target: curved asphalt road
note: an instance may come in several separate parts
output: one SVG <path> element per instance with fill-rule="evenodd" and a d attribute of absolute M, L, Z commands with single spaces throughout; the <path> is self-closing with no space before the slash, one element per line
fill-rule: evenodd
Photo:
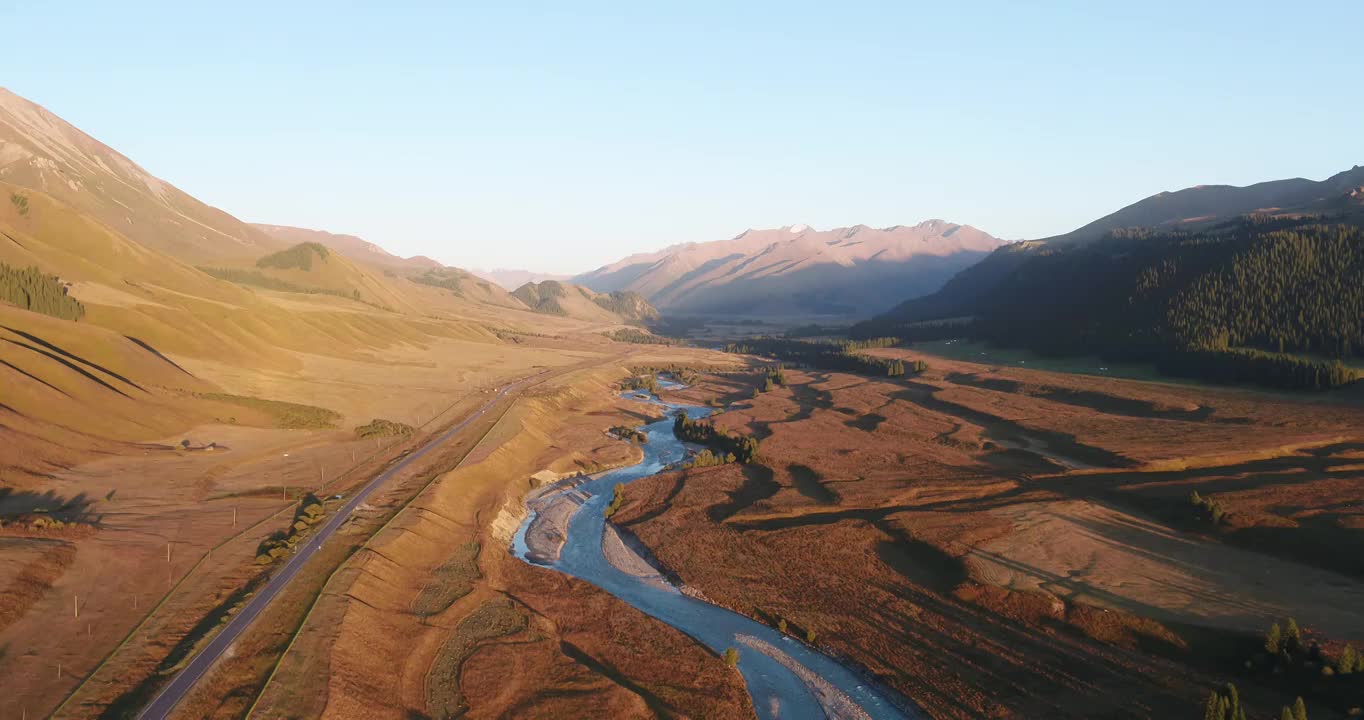
<path fill-rule="evenodd" d="M 294 577 L 325 541 L 336 532 L 354 510 L 384 483 L 411 463 L 448 440 L 486 412 L 507 393 L 537 377 L 531 376 L 507 385 L 477 411 L 378 475 L 361 489 L 315 534 L 297 548 L 295 554 L 233 618 L 174 678 L 139 715 L 139 719 L 158 720 L 165 718 L 203 676 Z"/>

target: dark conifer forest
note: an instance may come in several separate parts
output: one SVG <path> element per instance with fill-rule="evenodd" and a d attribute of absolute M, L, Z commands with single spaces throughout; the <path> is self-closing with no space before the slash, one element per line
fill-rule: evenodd
<path fill-rule="evenodd" d="M 5 302 L 21 308 L 68 320 L 78 320 L 84 315 L 85 309 L 81 303 L 67 294 L 66 290 L 57 277 L 44 273 L 36 267 L 16 268 L 0 262 L 0 302 Z"/>
<path fill-rule="evenodd" d="M 975 321 L 954 330 L 956 334 L 1053 355 L 1097 354 L 1112 359 L 1154 363 L 1162 372 L 1217 382 L 1251 383 L 1283 388 L 1320 389 L 1351 383 L 1357 374 L 1344 362 L 1364 357 L 1364 229 L 1352 222 L 1323 222 L 1313 218 L 1273 218 L 1253 216 L 1201 232 L 1116 231 L 1097 243 L 1063 246 L 1044 244 L 1029 249 L 1026 258 L 989 288 L 980 288 L 970 306 L 941 308 L 942 316 L 971 314 Z M 912 340 L 935 339 L 948 329 L 917 317 L 885 315 L 856 329 L 861 336 L 893 334 Z"/>

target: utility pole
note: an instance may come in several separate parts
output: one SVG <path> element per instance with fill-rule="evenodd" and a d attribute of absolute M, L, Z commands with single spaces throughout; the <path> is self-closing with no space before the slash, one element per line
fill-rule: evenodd
<path fill-rule="evenodd" d="M 166 547 L 166 557 L 168 564 L 171 562 L 171 541 L 168 540 Z"/>
<path fill-rule="evenodd" d="M 78 595 L 73 595 L 73 611 L 74 619 L 79 619 L 79 599 Z"/>
<path fill-rule="evenodd" d="M 237 505 L 233 507 L 232 523 L 232 527 L 236 528 L 238 524 L 238 510 Z"/>

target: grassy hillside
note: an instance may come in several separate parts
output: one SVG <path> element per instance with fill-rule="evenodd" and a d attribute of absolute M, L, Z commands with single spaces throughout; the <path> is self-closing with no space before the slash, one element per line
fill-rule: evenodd
<path fill-rule="evenodd" d="M 410 271 L 442 268 L 439 262 L 420 256 L 404 258 L 393 255 L 377 245 L 355 236 L 288 226 L 253 224 L 253 227 L 290 246 L 311 242 L 323 245 L 357 262 L 384 268 Z"/>
<path fill-rule="evenodd" d="M 484 322 L 462 319 L 457 301 L 438 306 L 438 291 L 398 278 L 380 277 L 323 248 L 303 247 L 262 258 L 260 267 L 237 268 L 271 282 L 326 291 L 322 294 L 273 292 L 217 279 L 185 263 L 146 248 L 47 195 L 0 182 L 0 192 L 24 201 L 0 204 L 0 286 L 5 336 L 0 341 L 5 393 L 1 401 L 37 436 L 56 427 L 109 439 L 150 439 L 190 424 L 234 417 L 249 425 L 253 411 L 226 408 L 193 394 L 221 390 L 210 381 L 191 377 L 178 369 L 189 358 L 258 371 L 297 372 L 308 354 L 368 361 L 386 348 L 426 344 L 436 338 L 460 339 L 497 345 L 502 343 Z M 376 307 L 386 300 L 403 312 Z M 128 378 L 128 385 L 97 368 Z M 414 290 L 410 300 L 400 293 Z M 13 430 L 20 421 L 5 423 Z"/>
<path fill-rule="evenodd" d="M 508 308 L 523 309 L 527 306 L 503 288 L 470 272 L 457 268 L 442 267 L 426 269 L 420 272 L 406 274 L 405 278 L 411 282 L 448 291 L 452 296 L 472 302 Z"/>
<path fill-rule="evenodd" d="M 0 157 L 5 182 L 29 191 L 42 191 L 88 217 L 115 229 L 140 245 L 193 263 L 236 258 L 257 257 L 283 247 L 282 242 L 218 209 L 213 208 L 152 175 L 125 156 L 84 133 L 42 107 L 0 88 L 0 144 L 5 148 Z"/>

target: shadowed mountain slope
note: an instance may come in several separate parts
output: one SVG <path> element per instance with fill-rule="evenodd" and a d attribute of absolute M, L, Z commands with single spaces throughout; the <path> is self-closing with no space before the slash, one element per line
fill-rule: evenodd
<path fill-rule="evenodd" d="M 1245 187 L 1203 186 L 1152 196 L 1061 236 L 1001 246 L 978 263 L 962 270 L 935 293 L 919 297 L 911 296 L 875 320 L 874 326 L 885 327 L 974 315 L 983 311 L 994 288 L 1036 256 L 1053 253 L 1064 247 L 1100 241 L 1113 234 L 1131 237 L 1131 230 L 1189 232 L 1205 230 L 1247 214 L 1287 217 L 1312 215 L 1353 217 L 1364 211 L 1364 167 L 1356 166 L 1322 181 L 1297 179 L 1266 182 Z"/>

